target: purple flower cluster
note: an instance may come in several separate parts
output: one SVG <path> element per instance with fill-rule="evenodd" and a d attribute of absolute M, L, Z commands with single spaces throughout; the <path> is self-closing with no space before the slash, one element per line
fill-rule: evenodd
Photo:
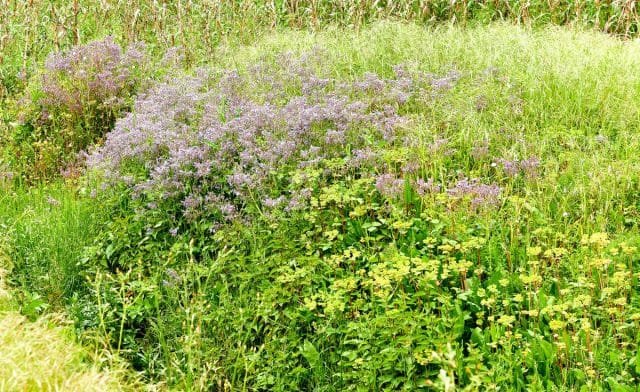
<path fill-rule="evenodd" d="M 539 158 L 533 156 L 523 160 L 510 160 L 501 158 L 496 161 L 501 165 L 503 170 L 507 175 L 512 177 L 517 175 L 521 172 L 524 173 L 526 177 L 533 178 L 538 175 L 538 168 L 540 164 Z"/>
<path fill-rule="evenodd" d="M 444 76 L 439 78 L 432 78 L 431 83 L 432 87 L 437 91 L 449 90 L 453 88 L 455 84 L 462 76 L 461 72 L 453 70 Z"/>
<path fill-rule="evenodd" d="M 182 276 L 180 276 L 178 272 L 171 268 L 168 268 L 165 272 L 167 279 L 162 280 L 162 285 L 167 288 L 175 288 L 175 287 L 183 282 Z"/>
<path fill-rule="evenodd" d="M 450 156 L 452 155 L 457 151 L 453 148 L 448 148 L 450 142 L 449 138 L 437 138 L 429 145 L 427 147 L 431 154 L 435 156 L 435 155 Z"/>
<path fill-rule="evenodd" d="M 472 179 L 462 178 L 447 188 L 446 193 L 449 197 L 459 200 L 466 199 L 471 201 L 471 205 L 476 209 L 485 206 L 495 206 L 499 204 L 500 200 L 501 188 L 495 184 L 484 184 L 478 179 Z M 400 178 L 393 174 L 387 173 L 376 176 L 375 186 L 379 193 L 387 197 L 396 198 L 403 194 L 405 187 L 405 179 Z M 441 193 L 442 185 L 438 184 L 431 178 L 426 179 L 418 178 L 410 182 L 417 194 L 423 197 L 429 194 Z"/>
<path fill-rule="evenodd" d="M 405 75 L 395 79 L 383 79 L 374 74 L 365 74 L 362 78 L 349 82 L 319 77 L 314 70 L 322 60 L 313 54 L 299 58 L 284 54 L 275 65 L 260 63 L 245 72 L 230 70 L 218 72 L 201 70 L 194 76 L 177 79 L 159 84 L 137 99 L 133 112 L 118 120 L 113 131 L 109 133 L 103 146 L 92 151 L 87 159 L 88 168 L 102 172 L 107 183 L 129 183 L 135 197 L 161 202 L 178 202 L 186 219 L 195 219 L 204 212 L 218 214 L 219 219 L 233 219 L 249 204 L 258 203 L 267 209 L 278 208 L 293 210 L 303 207 L 311 195 L 310 188 L 296 189 L 292 180 L 293 174 L 316 168 L 330 178 L 336 165 L 328 166 L 324 162 L 342 161 L 344 167 L 365 172 L 372 171 L 378 156 L 376 152 L 397 142 L 407 120 L 398 113 L 398 108 L 412 95 L 433 89 L 426 78 L 414 78 Z M 402 186 L 403 180 L 380 178 L 378 186 L 384 193 L 396 194 Z"/>
<path fill-rule="evenodd" d="M 462 178 L 447 190 L 448 196 L 458 199 L 470 198 L 471 204 L 474 208 L 485 206 L 498 205 L 500 201 L 501 188 L 495 184 L 484 184 L 478 179 L 472 179 Z"/>
<path fill-rule="evenodd" d="M 56 53 L 49 56 L 45 64 L 45 71 L 43 75 L 42 86 L 45 96 L 40 102 L 46 111 L 62 110 L 75 115 L 80 115 L 86 112 L 89 106 L 102 106 L 106 108 L 119 110 L 124 104 L 123 100 L 132 90 L 137 81 L 137 69 L 143 66 L 146 62 L 143 44 L 138 44 L 131 47 L 125 52 L 110 36 L 102 40 L 75 47 L 66 52 Z"/>
<path fill-rule="evenodd" d="M 428 194 L 440 192 L 441 188 L 440 184 L 435 184 L 433 179 L 431 177 L 425 181 L 424 179 L 416 179 L 415 184 L 416 191 L 420 196 L 424 196 Z"/>
<path fill-rule="evenodd" d="M 396 197 L 400 196 L 403 192 L 405 187 L 405 180 L 401 178 L 398 178 L 392 174 L 384 174 L 377 176 L 375 186 L 378 191 L 382 194 L 388 197 Z"/>

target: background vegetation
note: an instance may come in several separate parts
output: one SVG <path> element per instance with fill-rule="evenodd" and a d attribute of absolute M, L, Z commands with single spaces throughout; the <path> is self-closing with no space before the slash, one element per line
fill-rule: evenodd
<path fill-rule="evenodd" d="M 631 391 L 640 382 L 638 260 L 640 56 L 638 42 L 578 28 L 590 26 L 629 37 L 636 33 L 636 11 L 631 2 L 223 2 L 61 2 L 9 2 L 3 11 L 1 63 L 3 93 L 0 174 L 0 277 L 1 358 L 61 359 L 59 374 L 36 366 L 0 375 L 0 389 L 57 389 L 71 381 L 116 389 L 148 389 L 207 390 L 595 390 Z M 83 348 L 58 353 L 69 330 L 58 326 L 69 318 Z M 521 25 L 573 24 L 575 29 L 488 24 L 494 19 L 509 19 Z M 432 24 L 445 19 L 457 24 Z"/>
<path fill-rule="evenodd" d="M 107 359 L 91 353 L 77 342 L 71 323 L 62 315 L 53 313 L 32 322 L 18 312 L 18 299 L 13 298 L 7 283 L 7 276 L 12 272 L 3 238 L 0 244 L 0 341 L 1 351 L 0 390 L 7 391 L 77 390 L 92 391 L 114 391 L 137 390 L 143 385 L 128 375 L 126 366 L 116 364 L 112 360 L 110 370 L 102 370 L 90 362 L 99 363 Z M 24 306 L 21 310 L 29 312 Z M 93 361 L 87 361 L 93 356 Z"/>
<path fill-rule="evenodd" d="M 185 48 L 188 61 L 196 63 L 208 62 L 219 43 L 239 40 L 246 43 L 269 30 L 285 28 L 318 30 L 328 25 L 359 29 L 372 21 L 392 19 L 428 23 L 450 21 L 463 25 L 509 19 L 517 24 L 532 25 L 558 24 L 595 27 L 605 32 L 632 38 L 638 33 L 639 14 L 634 0 L 588 1 L 584 0 L 552 1 L 485 0 L 481 1 L 415 0 L 384 1 L 376 0 L 277 0 L 203 1 L 185 0 L 175 1 L 123 0 L 111 1 L 77 0 L 70 1 L 18 0 L 3 0 L 0 18 L 0 98 L 20 87 L 48 54 L 110 34 L 124 45 L 138 41 L 145 41 L 158 53 L 169 47 L 180 46 Z"/>

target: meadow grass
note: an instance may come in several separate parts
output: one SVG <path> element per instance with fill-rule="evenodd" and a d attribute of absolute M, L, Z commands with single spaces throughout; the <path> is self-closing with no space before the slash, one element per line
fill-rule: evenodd
<path fill-rule="evenodd" d="M 138 390 L 141 386 L 124 380 L 124 370 L 117 370 L 116 365 L 105 371 L 88 363 L 89 353 L 73 339 L 73 330 L 60 324 L 60 320 L 55 320 L 51 315 L 32 323 L 16 311 L 1 311 L 0 316 L 0 339 L 2 356 L 0 360 L 0 391 L 48 391 L 71 390 L 94 391 L 115 391 Z"/>
<path fill-rule="evenodd" d="M 6 245 L 3 238 L 0 250 L 0 391 L 49 391 L 72 390 L 95 391 L 121 391 L 138 390 L 141 386 L 131 375 L 126 373 L 124 366 L 114 364 L 109 370 L 100 370 L 98 361 L 91 361 L 91 352 L 78 343 L 68 320 L 62 315 L 52 313 L 33 322 L 29 320 L 18 311 L 20 301 L 14 298 L 7 282 L 12 268 Z"/>
<path fill-rule="evenodd" d="M 11 262 L 13 271 L 10 278 L 13 284 L 21 287 L 23 291 L 15 294 L 23 296 L 24 313 L 35 317 L 47 306 L 61 307 L 76 293 L 83 288 L 78 263 L 84 246 L 89 244 L 95 233 L 96 221 L 100 207 L 78 197 L 77 192 L 61 182 L 28 188 L 21 186 L 3 188 L 0 198 L 0 224 L 2 228 L 7 257 Z"/>
<path fill-rule="evenodd" d="M 469 390 L 491 386 L 517 390 L 632 390 L 640 375 L 636 336 L 640 315 L 638 285 L 640 134 L 640 45 L 599 33 L 559 28 L 531 29 L 504 24 L 471 27 L 445 26 L 426 28 L 412 23 L 383 22 L 355 31 L 333 26 L 317 31 L 275 31 L 248 45 L 223 44 L 196 55 L 196 62 L 220 70 L 237 68 L 240 75 L 249 75 L 257 62 L 276 69 L 282 52 L 294 59 L 321 48 L 322 61 L 313 64 L 319 76 L 358 83 L 368 73 L 393 79 L 393 65 L 404 64 L 441 76 L 455 69 L 461 76 L 452 88 L 431 101 L 424 90 L 398 110 L 409 120 L 406 130 L 414 144 L 386 146 L 373 172 L 351 171 L 344 174 L 330 164 L 323 168 L 332 175 L 308 181 L 314 196 L 299 214 L 270 208 L 261 196 L 277 197 L 278 186 L 246 203 L 243 219 L 212 227 L 213 216 L 194 221 L 146 211 L 142 202 L 129 197 L 127 185 L 109 199 L 89 199 L 89 190 L 59 183 L 26 189 L 5 187 L 0 202 L 0 217 L 13 267 L 10 277 L 26 315 L 34 315 L 47 304 L 59 310 L 67 307 L 79 328 L 123 356 L 150 380 L 183 390 L 380 390 L 384 389 Z M 499 203 L 478 209 L 448 193 L 463 176 L 500 187 Z M 375 185 L 385 174 L 412 184 L 413 176 L 433 179 L 443 189 L 422 197 L 408 187 L 400 198 Z M 278 180 L 301 173 L 284 165 L 271 174 Z M 283 101 L 300 93 L 293 81 L 284 87 Z M 418 175 L 402 173 L 407 162 L 416 162 Z M 529 173 L 521 165 L 533 157 L 540 163 Z M 250 87 L 243 96 L 264 98 Z M 520 167 L 510 174 L 508 164 Z M 169 234 L 176 223 L 181 231 Z"/>
<path fill-rule="evenodd" d="M 483 140 L 499 139 L 498 154 L 513 157 L 540 156 L 549 173 L 528 186 L 522 195 L 535 203 L 545 217 L 554 220 L 566 230 L 576 230 L 581 234 L 590 230 L 612 228 L 623 230 L 629 222 L 612 209 L 614 202 L 625 195 L 631 204 L 636 191 L 638 162 L 634 158 L 638 141 L 637 130 L 640 125 L 639 97 L 640 44 L 618 40 L 604 34 L 552 28 L 533 31 L 504 24 L 474 28 L 441 27 L 426 30 L 413 24 L 379 24 L 345 39 L 341 29 L 319 33 L 292 32 L 272 35 L 262 40 L 259 45 L 236 48 L 221 48 L 221 67 L 245 67 L 272 53 L 287 51 L 301 53 L 316 46 L 327 48 L 326 61 L 330 77 L 355 78 L 367 71 L 389 76 L 393 64 L 413 63 L 430 72 L 441 74 L 454 68 L 468 75 L 443 106 L 419 115 L 417 129 L 425 139 L 448 138 L 453 144 L 469 147 Z M 490 84 L 483 86 L 471 80 L 493 67 L 507 80 L 507 87 Z M 461 156 L 454 165 L 463 172 L 488 169 L 474 166 L 470 156 Z M 490 110 L 473 110 L 478 97 L 484 97 L 491 102 Z M 514 114 L 507 101 L 516 97 L 520 100 Z M 562 212 L 573 212 L 569 222 L 562 222 Z"/>
<path fill-rule="evenodd" d="M 206 62 L 213 54 L 217 45 L 224 42 L 251 42 L 267 32 L 279 29 L 303 29 L 320 30 L 331 25 L 358 29 L 375 21 L 392 19 L 428 24 L 447 21 L 463 25 L 484 24 L 492 21 L 507 20 L 520 25 L 543 25 L 552 24 L 589 27 L 626 37 L 634 37 L 638 32 L 638 10 L 633 0 L 621 0 L 597 2 L 580 0 L 560 1 L 476 1 L 416 0 L 383 1 L 371 0 L 300 0 L 292 1 L 270 0 L 213 1 L 185 0 L 166 2 L 145 0 L 123 1 L 96 1 L 90 0 L 56 1 L 33 0 L 27 1 L 3 0 L 0 22 L 0 98 L 22 87 L 25 79 L 37 70 L 37 66 L 49 53 L 93 40 L 108 34 L 125 44 L 137 41 L 146 41 L 158 53 L 171 46 L 183 46 L 191 63 Z"/>

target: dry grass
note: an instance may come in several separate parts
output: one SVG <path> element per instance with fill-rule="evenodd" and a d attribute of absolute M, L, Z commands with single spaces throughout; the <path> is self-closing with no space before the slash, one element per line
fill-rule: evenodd
<path fill-rule="evenodd" d="M 0 391 L 119 391 L 131 389 L 123 386 L 118 371 L 103 371 L 85 363 L 86 353 L 72 341 L 67 329 L 58 325 L 53 319 L 47 318 L 32 322 L 16 312 L 5 312 L 0 315 Z"/>
<path fill-rule="evenodd" d="M 138 389 L 132 384 L 124 381 L 125 371 L 121 368 L 102 370 L 88 361 L 89 355 L 80 345 L 74 342 L 72 332 L 60 316 L 48 316 L 32 322 L 14 310 L 10 292 L 6 285 L 7 265 L 8 261 L 0 246 L 0 391 L 121 391 Z"/>

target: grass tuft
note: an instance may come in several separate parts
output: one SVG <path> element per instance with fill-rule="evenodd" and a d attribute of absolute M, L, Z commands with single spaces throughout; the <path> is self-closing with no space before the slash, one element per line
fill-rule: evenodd
<path fill-rule="evenodd" d="M 0 312 L 0 390 L 5 391 L 122 391 L 134 389 L 121 380 L 123 371 L 112 368 L 107 371 L 101 370 L 87 363 L 87 353 L 73 341 L 69 328 L 60 326 L 60 321 L 52 317 L 42 318 L 35 322 L 31 322 L 17 312 Z"/>

